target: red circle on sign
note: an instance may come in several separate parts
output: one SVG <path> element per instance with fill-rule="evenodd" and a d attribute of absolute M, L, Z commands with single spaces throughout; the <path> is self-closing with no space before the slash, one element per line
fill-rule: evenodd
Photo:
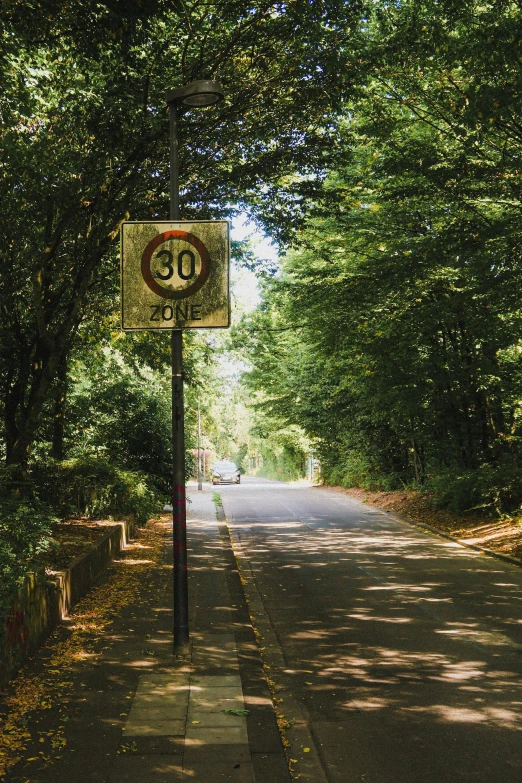
<path fill-rule="evenodd" d="M 158 235 L 148 243 L 142 255 L 141 266 L 142 277 L 149 288 L 160 297 L 168 299 L 183 299 L 197 292 L 204 284 L 208 278 L 210 270 L 210 258 L 207 249 L 201 240 L 191 233 L 179 230 L 171 230 Z M 194 283 L 183 289 L 178 290 L 162 287 L 154 278 L 151 271 L 151 262 L 154 251 L 162 244 L 171 239 L 179 239 L 191 244 L 199 253 L 201 261 L 201 267 L 199 275 Z"/>

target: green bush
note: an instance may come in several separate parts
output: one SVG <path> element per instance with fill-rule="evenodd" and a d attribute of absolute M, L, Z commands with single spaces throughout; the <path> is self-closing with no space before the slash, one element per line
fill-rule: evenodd
<path fill-rule="evenodd" d="M 132 516 L 138 524 L 143 524 L 161 509 L 161 501 L 158 490 L 150 484 L 150 478 L 141 472 L 125 470 L 100 458 L 79 458 L 60 462 L 48 461 L 35 464 L 31 470 L 31 478 L 39 488 L 40 496 L 62 516 L 77 514 L 84 514 L 90 517 L 101 517 L 105 516 L 122 517 Z"/>
<path fill-rule="evenodd" d="M 67 416 L 66 457 L 82 461 L 86 458 L 101 459 L 119 466 L 125 471 L 147 474 L 149 485 L 153 484 L 164 493 L 169 493 L 172 474 L 170 389 L 153 378 L 146 378 L 138 373 L 132 374 L 113 360 L 96 372 L 92 368 L 76 382 L 70 395 Z"/>
<path fill-rule="evenodd" d="M 506 460 L 497 465 L 483 464 L 477 470 L 459 473 L 445 473 L 431 478 L 426 487 L 434 492 L 437 505 L 455 512 L 482 511 L 500 515 L 518 510 L 522 505 L 522 466 L 514 461 Z"/>
<path fill-rule="evenodd" d="M 14 593 L 28 571 L 32 569 L 35 556 L 50 549 L 52 545 L 52 529 L 57 519 L 52 509 L 40 500 L 32 482 L 20 482 L 14 479 L 10 471 L 4 468 L 0 473 L 0 612 L 8 607 Z"/>
<path fill-rule="evenodd" d="M 322 474 L 326 484 L 345 487 L 358 487 L 370 491 L 388 491 L 405 488 L 400 475 L 392 472 L 384 473 L 367 456 L 353 451 L 343 453 L 337 462 L 333 461 L 331 455 L 326 455 L 326 459 L 321 458 Z"/>
<path fill-rule="evenodd" d="M 59 517 L 80 514 L 92 517 L 133 517 L 138 524 L 143 524 L 160 511 L 162 503 L 157 490 L 150 487 L 144 474 L 121 469 L 103 460 L 91 458 L 70 460 L 62 462 L 47 461 L 32 465 L 26 477 L 21 479 L 8 469 L 0 471 L 0 611 L 8 606 L 16 589 L 28 571 L 34 569 L 34 558 L 53 547 L 52 530 Z"/>
<path fill-rule="evenodd" d="M 268 447 L 260 449 L 263 456 L 263 464 L 258 474 L 259 475 L 272 480 L 289 481 L 293 481 L 302 478 L 306 470 L 306 457 L 300 450 L 289 446 L 286 445 L 272 450 Z"/>

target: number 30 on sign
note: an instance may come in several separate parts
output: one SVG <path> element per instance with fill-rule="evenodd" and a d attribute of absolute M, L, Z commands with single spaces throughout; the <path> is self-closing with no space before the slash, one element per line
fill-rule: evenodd
<path fill-rule="evenodd" d="M 121 282 L 122 328 L 126 330 L 228 327 L 230 323 L 229 270 L 229 225 L 227 221 L 145 221 L 123 223 L 121 230 Z"/>

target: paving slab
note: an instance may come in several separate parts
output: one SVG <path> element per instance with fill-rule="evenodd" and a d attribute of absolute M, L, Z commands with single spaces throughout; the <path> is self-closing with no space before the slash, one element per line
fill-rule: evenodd
<path fill-rule="evenodd" d="M 207 689 L 210 688 L 216 688 L 235 687 L 238 689 L 242 689 L 242 683 L 240 675 L 227 675 L 205 676 L 203 677 L 195 675 L 190 678 L 190 684 L 191 690 L 195 690 L 199 687 Z"/>
<path fill-rule="evenodd" d="M 184 737 L 162 736 L 134 736 L 131 741 L 135 748 L 134 755 L 138 756 L 151 755 L 174 755 L 182 759 L 185 751 L 185 741 Z"/>
<path fill-rule="evenodd" d="M 205 763 L 184 764 L 183 770 L 184 776 L 184 780 L 192 780 L 198 783 L 221 783 L 221 781 L 230 781 L 236 783 L 257 783 L 254 774 L 252 762 L 240 762 L 233 764 L 222 762 L 210 766 Z"/>
<path fill-rule="evenodd" d="M 145 703 L 149 697 L 145 697 L 138 702 L 134 703 L 129 714 L 127 725 L 127 733 L 129 724 L 135 722 L 142 722 L 146 720 L 152 720 L 156 721 L 167 720 L 185 720 L 187 713 L 187 703 L 157 705 L 157 700 L 152 701 L 150 707 Z"/>
<path fill-rule="evenodd" d="M 207 764 L 210 766 L 223 761 L 232 762 L 233 764 L 250 761 L 251 757 L 250 745 L 237 743 L 228 744 L 224 743 L 217 745 L 205 745 L 196 740 L 186 739 L 184 746 L 184 761 L 188 764 Z"/>
<path fill-rule="evenodd" d="M 189 701 L 191 705 L 197 706 L 201 709 L 213 709 L 216 704 L 219 710 L 221 702 L 239 702 L 238 706 L 244 707 L 244 702 L 242 690 L 236 686 L 221 687 L 203 688 L 198 683 L 195 688 L 191 687 Z"/>
<path fill-rule="evenodd" d="M 134 736 L 185 736 L 186 718 L 180 719 L 160 719 L 162 720 L 147 719 L 127 721 L 125 728 L 125 739 L 130 739 Z"/>
<path fill-rule="evenodd" d="M 163 757 L 135 756 L 120 756 L 115 761 L 109 777 L 108 783 L 176 783 L 183 780 L 183 768 L 180 761 Z"/>
<path fill-rule="evenodd" d="M 197 740 L 199 743 L 207 745 L 236 744 L 248 744 L 248 736 L 246 726 L 222 728 L 188 724 L 186 730 L 186 735 L 187 739 Z"/>
<path fill-rule="evenodd" d="M 202 728 L 212 727 L 217 728 L 242 728 L 246 729 L 245 717 L 227 714 L 222 711 L 200 711 L 195 709 L 189 710 L 188 717 L 188 724 Z"/>

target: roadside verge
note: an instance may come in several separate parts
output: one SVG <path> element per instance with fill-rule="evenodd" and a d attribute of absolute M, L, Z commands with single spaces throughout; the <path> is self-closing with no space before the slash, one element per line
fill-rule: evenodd
<path fill-rule="evenodd" d="M 332 486 L 325 488 L 348 495 L 389 515 L 400 521 L 434 533 L 448 540 L 455 541 L 463 546 L 518 566 L 522 566 L 522 524 L 519 520 L 510 518 L 498 519 L 488 519 L 477 515 L 465 514 L 458 514 L 444 510 L 436 510 L 432 508 L 430 496 L 413 491 L 376 492 Z"/>

